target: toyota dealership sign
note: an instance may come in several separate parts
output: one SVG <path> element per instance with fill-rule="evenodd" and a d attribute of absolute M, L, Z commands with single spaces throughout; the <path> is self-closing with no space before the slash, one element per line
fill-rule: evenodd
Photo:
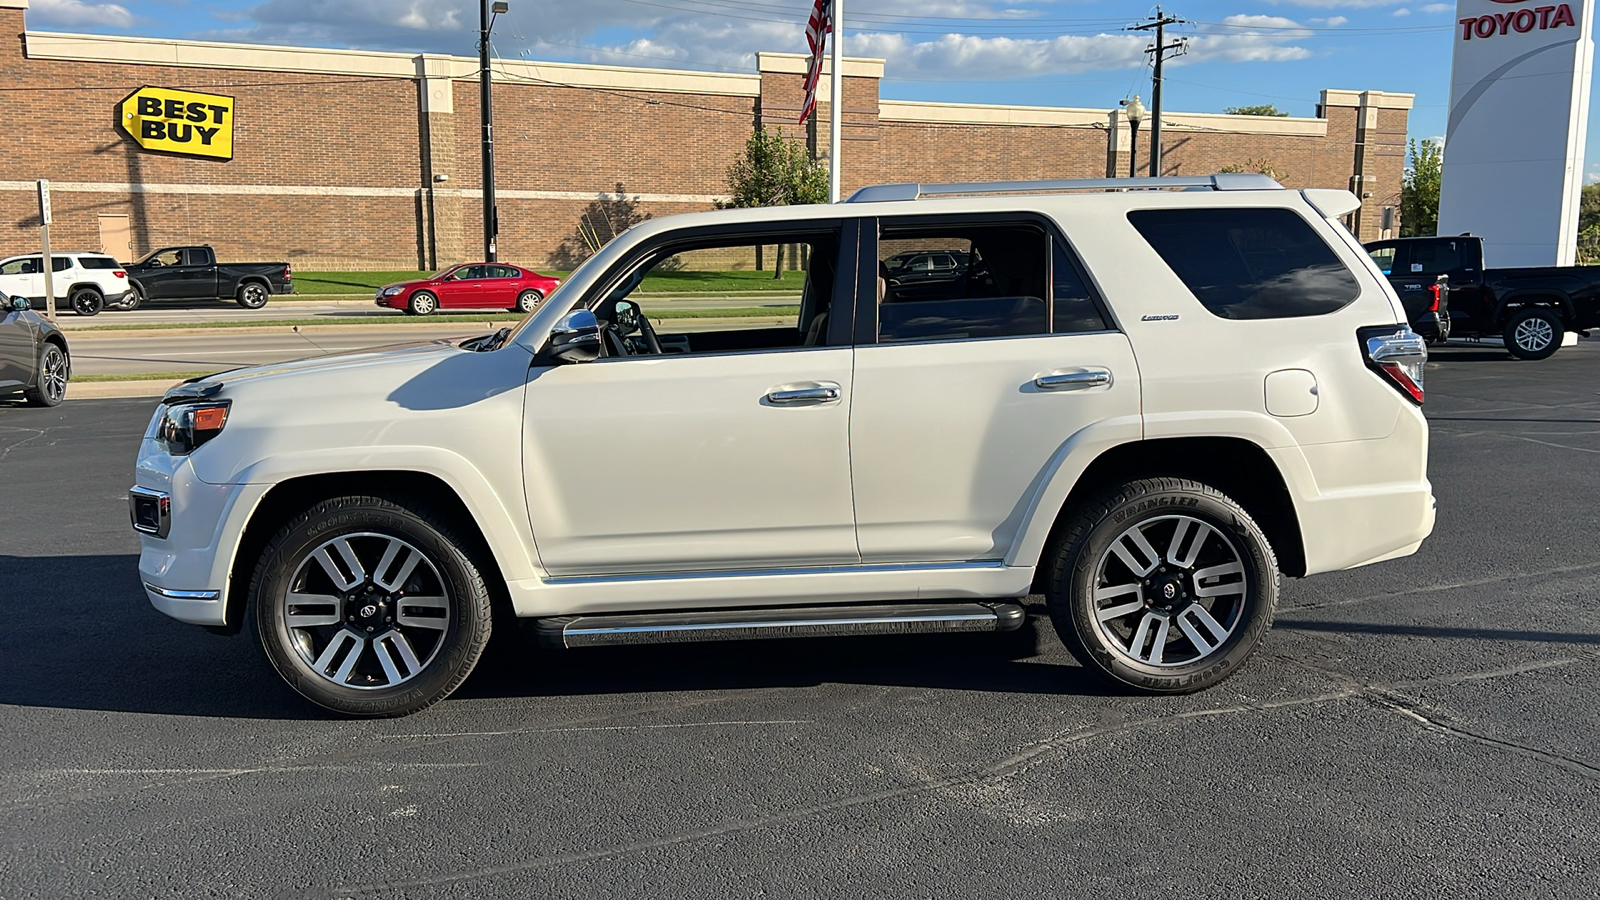
<path fill-rule="evenodd" d="M 1591 34 L 1594 0 L 1554 4 L 1537 0 L 1458 0 L 1438 229 L 1440 234 L 1471 233 L 1485 237 L 1486 264 L 1497 266 L 1573 265 L 1579 196 L 1581 186 L 1593 51 Z"/>

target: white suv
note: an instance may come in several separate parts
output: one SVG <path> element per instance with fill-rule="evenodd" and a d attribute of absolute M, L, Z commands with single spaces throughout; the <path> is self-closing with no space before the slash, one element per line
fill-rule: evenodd
<path fill-rule="evenodd" d="M 121 264 L 112 257 L 103 253 L 67 252 L 61 253 L 52 252 L 51 288 L 57 302 L 63 308 L 70 306 L 78 315 L 93 316 L 108 307 L 114 308 L 123 305 L 130 295 L 131 285 Z M 0 258 L 0 292 L 13 296 L 25 297 L 37 304 L 43 304 L 46 292 L 41 253 Z"/>
<path fill-rule="evenodd" d="M 1387 282 L 1338 219 L 1359 204 L 1344 190 L 1288 190 L 1259 175 L 1199 178 L 869 187 L 844 204 L 726 211 L 653 219 L 617 237 L 516 328 L 458 343 L 441 341 L 222 373 L 172 390 L 144 436 L 129 505 L 143 545 L 139 569 L 152 604 L 172 617 L 229 632 L 249 624 L 282 677 L 310 700 L 350 715 L 403 715 L 443 699 L 468 676 L 489 638 L 492 609 L 524 618 L 552 646 L 837 634 L 1008 630 L 1024 622 L 1023 597 L 1043 593 L 1056 631 L 1086 668 L 1154 693 L 1198 691 L 1235 672 L 1268 630 L 1282 572 L 1301 577 L 1413 553 L 1435 521 L 1421 403 L 1424 350 Z M 780 325 L 659 330 L 639 283 L 651 270 L 749 267 L 761 245 L 796 244 L 806 272 L 797 311 Z M 917 250 L 966 253 L 967 264 L 949 278 L 893 279 L 882 261 Z"/>

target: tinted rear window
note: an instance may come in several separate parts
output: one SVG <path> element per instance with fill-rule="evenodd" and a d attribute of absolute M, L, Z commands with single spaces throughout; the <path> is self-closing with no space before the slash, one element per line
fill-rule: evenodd
<path fill-rule="evenodd" d="M 1237 319 L 1283 318 L 1326 314 L 1345 307 L 1358 296 L 1360 288 L 1353 275 L 1304 219 L 1289 209 L 1274 208 L 1137 210 L 1127 213 L 1131 223 L 1203 305 L 1218 317 Z"/>
<path fill-rule="evenodd" d="M 85 256 L 79 258 L 79 263 L 82 268 L 89 269 L 114 269 L 120 266 L 114 259 L 107 257 L 97 257 Z"/>

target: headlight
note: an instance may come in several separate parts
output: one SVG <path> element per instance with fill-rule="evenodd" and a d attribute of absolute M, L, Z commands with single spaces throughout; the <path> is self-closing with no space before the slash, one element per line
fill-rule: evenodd
<path fill-rule="evenodd" d="M 231 400 L 175 404 L 164 407 L 158 428 L 158 438 L 170 453 L 177 455 L 185 455 L 220 434 L 226 424 Z"/>
<path fill-rule="evenodd" d="M 382 289 L 381 295 L 386 297 L 400 294 L 405 289 L 401 286 L 393 286 Z"/>

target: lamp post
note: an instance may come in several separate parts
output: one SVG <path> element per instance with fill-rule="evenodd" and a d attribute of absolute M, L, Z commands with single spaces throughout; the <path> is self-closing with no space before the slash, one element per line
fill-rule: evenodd
<path fill-rule="evenodd" d="M 490 36 L 494 16 L 508 11 L 508 4 L 502 0 L 481 0 L 479 55 L 480 59 L 480 106 L 482 133 L 483 235 L 486 262 L 497 262 L 498 221 L 495 192 L 492 120 L 490 50 Z"/>
<path fill-rule="evenodd" d="M 1129 178 L 1137 176 L 1137 134 L 1146 114 L 1146 109 L 1141 102 L 1139 96 L 1135 95 L 1131 101 L 1122 101 L 1131 129 L 1129 172 Z"/>

